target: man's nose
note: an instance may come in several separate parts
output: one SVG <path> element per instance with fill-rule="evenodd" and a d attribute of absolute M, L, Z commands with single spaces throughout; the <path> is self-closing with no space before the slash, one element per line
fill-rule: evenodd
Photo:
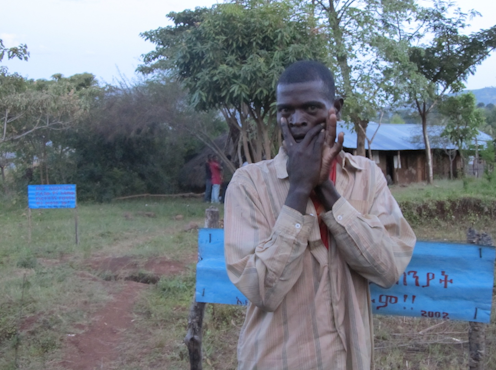
<path fill-rule="evenodd" d="M 305 113 L 298 110 L 296 110 L 291 117 L 290 121 L 290 125 L 295 126 L 306 126 L 307 124 L 306 117 Z"/>

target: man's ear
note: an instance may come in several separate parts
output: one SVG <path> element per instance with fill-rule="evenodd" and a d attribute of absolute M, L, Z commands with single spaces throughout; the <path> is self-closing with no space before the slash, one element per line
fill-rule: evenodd
<path fill-rule="evenodd" d="M 338 118 L 338 120 L 340 119 L 340 115 L 342 107 L 343 107 L 344 101 L 342 98 L 335 98 L 334 103 L 334 107 L 336 111 L 336 114 Z"/>

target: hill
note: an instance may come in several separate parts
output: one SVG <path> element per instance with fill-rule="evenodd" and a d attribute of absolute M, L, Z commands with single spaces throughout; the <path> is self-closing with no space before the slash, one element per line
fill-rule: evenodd
<path fill-rule="evenodd" d="M 473 90 L 466 90 L 466 92 L 470 91 L 471 92 L 475 95 L 477 103 L 481 103 L 481 102 L 487 105 L 491 103 L 496 105 L 496 87 L 485 87 L 485 88 Z"/>

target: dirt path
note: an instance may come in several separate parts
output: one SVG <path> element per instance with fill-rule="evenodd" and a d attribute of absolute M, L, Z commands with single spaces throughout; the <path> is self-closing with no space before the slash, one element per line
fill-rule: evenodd
<path fill-rule="evenodd" d="M 176 275 L 184 271 L 186 264 L 181 262 L 171 261 L 164 258 L 158 258 L 142 261 L 129 257 L 94 257 L 87 260 L 85 265 L 95 271 L 104 271 L 110 274 L 112 278 L 119 280 L 107 282 L 87 272 L 82 272 L 82 278 L 88 278 L 100 280 L 103 284 L 108 284 L 108 288 L 111 299 L 106 305 L 93 314 L 88 325 L 76 327 L 80 333 L 68 336 L 65 345 L 63 360 L 59 364 L 60 368 L 74 370 L 89 370 L 113 368 L 111 364 L 119 358 L 119 346 L 125 339 L 126 332 L 132 328 L 134 319 L 133 309 L 140 296 L 141 292 L 150 286 L 141 282 L 132 281 L 144 276 L 140 271 L 146 270 L 147 282 L 156 282 L 162 276 L 169 276 Z"/>
<path fill-rule="evenodd" d="M 101 309 L 95 313 L 91 322 L 84 330 L 82 334 L 75 334 L 67 339 L 67 350 L 65 358 L 60 365 L 65 369 L 80 370 L 106 369 L 108 364 L 116 360 L 119 355 L 117 348 L 125 333 L 133 325 L 133 307 L 141 291 L 147 288 L 147 285 L 131 281 L 125 281 L 121 291 L 113 295 L 113 299 Z"/>

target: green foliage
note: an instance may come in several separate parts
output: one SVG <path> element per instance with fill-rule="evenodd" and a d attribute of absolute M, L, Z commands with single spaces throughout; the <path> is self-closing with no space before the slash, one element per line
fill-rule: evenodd
<path fill-rule="evenodd" d="M 275 124 L 275 113 L 273 108 L 276 81 L 284 68 L 298 59 L 325 59 L 325 37 L 321 35 L 316 22 L 310 14 L 294 11 L 290 3 L 284 2 L 242 1 L 230 4 L 218 4 L 209 9 L 188 10 L 167 15 L 175 25 L 142 33 L 145 39 L 157 44 L 156 50 L 144 55 L 145 64 L 137 69 L 146 73 L 168 69 L 183 83 L 189 92 L 192 105 L 199 110 L 220 109 L 228 121 L 233 139 L 240 136 L 240 126 L 242 139 L 249 141 L 253 152 L 244 154 L 255 161 L 272 157 L 274 150 L 270 145 L 277 140 L 270 140 L 269 136 L 276 138 L 279 131 Z"/>
<path fill-rule="evenodd" d="M 67 159 L 74 164 L 66 179 L 78 185 L 78 194 L 81 198 L 99 201 L 108 201 L 115 197 L 126 195 L 149 193 L 159 194 L 179 192 L 178 174 L 186 160 L 198 151 L 201 144 L 187 129 L 194 121 L 199 121 L 208 126 L 210 134 L 217 135 L 225 128 L 214 113 L 196 113 L 185 102 L 185 95 L 178 84 L 165 80 L 157 79 L 141 82 L 131 86 L 122 85 L 106 92 L 86 126 L 71 134 L 67 139 L 72 149 Z"/>
<path fill-rule="evenodd" d="M 482 130 L 490 135 L 495 139 L 496 139 L 496 107 L 492 104 L 487 104 L 482 111 L 485 117 L 486 124 L 482 127 Z"/>
<path fill-rule="evenodd" d="M 316 25 L 309 17 L 295 15 L 288 3 L 246 1 L 233 4 L 221 4 L 208 9 L 187 10 L 180 13 L 170 13 L 168 16 L 176 25 L 143 33 L 144 38 L 157 44 L 157 50 L 146 55 L 144 59 L 148 65 L 141 67 L 141 71 L 148 72 L 163 68 L 161 61 L 165 58 L 170 64 L 166 68 L 174 70 L 190 92 L 193 104 L 198 110 L 219 109 L 225 106 L 238 106 L 243 103 L 253 106 L 255 110 L 263 109 L 268 112 L 275 97 L 275 84 L 279 76 L 286 66 L 299 59 L 320 59 L 324 56 L 323 49 L 323 37 L 316 33 L 311 32 Z"/>
<path fill-rule="evenodd" d="M 397 113 L 396 112 L 390 120 L 389 123 L 396 124 L 405 124 L 405 120 Z"/>
<path fill-rule="evenodd" d="M 479 154 L 481 159 L 485 161 L 484 178 L 491 184 L 496 177 L 495 173 L 496 153 L 496 142 L 494 141 L 488 143 L 480 150 Z"/>
<path fill-rule="evenodd" d="M 93 75 L 89 74 L 76 75 L 66 78 L 59 74 L 53 76 L 52 80 L 29 81 L 15 75 L 3 74 L 6 83 L 0 91 L 0 106 L 8 112 L 5 141 L 0 141 L 0 166 L 2 171 L 3 189 L 6 193 L 16 191 L 24 196 L 28 184 L 76 183 L 80 200 L 109 201 L 117 196 L 144 193 L 172 193 L 178 191 L 178 173 L 185 161 L 199 151 L 202 143 L 191 134 L 191 127 L 199 121 L 208 128 L 206 133 L 215 136 L 225 131 L 225 126 L 216 113 L 196 113 L 186 102 L 185 94 L 179 85 L 161 76 L 132 84 L 121 83 L 117 86 L 99 87 Z M 7 105 L 13 101 L 23 102 L 18 105 Z"/>
<path fill-rule="evenodd" d="M 16 58 L 27 61 L 29 56 L 29 52 L 27 50 L 27 45 L 23 44 L 19 45 L 20 46 L 8 48 L 4 46 L 3 41 L 4 40 L 0 39 L 0 62 L 4 59 L 5 55 L 7 55 L 7 59 L 11 59 Z"/>
<path fill-rule="evenodd" d="M 467 36 L 462 32 L 468 25 L 468 19 L 479 14 L 473 10 L 465 14 L 451 2 L 440 0 L 435 0 L 432 7 L 419 7 L 411 23 L 419 30 L 415 35 L 404 34 L 400 38 L 388 43 L 388 47 L 384 49 L 385 58 L 398 64 L 401 73 L 393 75 L 396 86 L 404 91 L 404 99 L 416 109 L 424 127 L 428 124 L 428 117 L 433 109 L 448 92 L 460 92 L 464 87 L 463 83 L 469 75 L 474 73 L 476 66 L 482 62 L 496 46 L 496 26 Z M 429 138 L 426 134 L 424 140 L 426 151 L 428 182 L 433 183 L 432 157 L 429 150 Z M 396 28 L 401 31 L 403 26 L 400 22 Z"/>
<path fill-rule="evenodd" d="M 485 119 L 481 110 L 476 107 L 476 102 L 475 97 L 471 92 L 459 95 L 449 97 L 443 101 L 439 107 L 440 112 L 446 116 L 448 121 L 442 134 L 444 136 L 457 145 L 459 152 L 462 153 L 465 144 L 470 144 L 475 137 L 477 136 L 479 127 L 483 125 Z"/>

